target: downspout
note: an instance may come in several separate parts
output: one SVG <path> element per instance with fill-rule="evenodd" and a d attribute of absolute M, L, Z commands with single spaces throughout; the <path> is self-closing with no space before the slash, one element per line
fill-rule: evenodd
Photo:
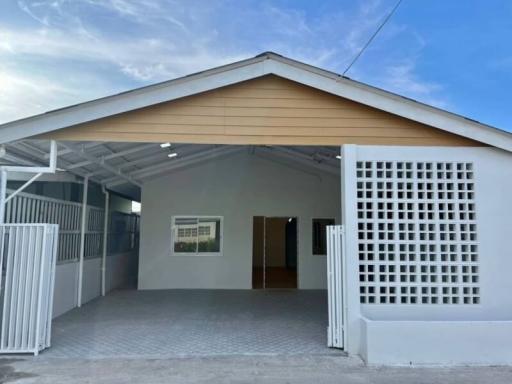
<path fill-rule="evenodd" d="M 78 294 L 77 301 L 77 307 L 81 307 L 82 302 L 83 268 L 84 262 L 85 240 L 85 235 L 87 220 L 87 209 L 88 187 L 89 178 L 85 176 L 83 184 L 82 206 L 81 215 L 81 223 L 80 242 L 79 265 L 78 285 L 77 290 Z"/>
<path fill-rule="evenodd" d="M 109 212 L 109 198 L 110 194 L 103 185 L 102 187 L 102 191 L 105 195 L 104 221 L 103 234 L 103 246 L 102 253 L 101 276 L 101 295 L 105 297 L 106 291 L 106 268 L 107 248 L 108 234 Z"/>

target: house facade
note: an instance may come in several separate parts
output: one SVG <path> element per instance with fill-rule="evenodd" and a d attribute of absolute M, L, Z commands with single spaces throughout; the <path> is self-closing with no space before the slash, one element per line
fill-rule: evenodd
<path fill-rule="evenodd" d="M 512 230 L 512 134 L 268 52 L 254 58 L 152 86 L 1 125 L 0 134 L 9 166 L 35 166 L 49 161 L 54 143 L 58 166 L 69 173 L 142 202 L 138 267 L 138 289 L 245 289 L 266 288 L 329 289 L 329 333 L 336 329 L 339 340 L 332 344 L 373 364 L 512 364 L 512 315 L 509 235 Z"/>

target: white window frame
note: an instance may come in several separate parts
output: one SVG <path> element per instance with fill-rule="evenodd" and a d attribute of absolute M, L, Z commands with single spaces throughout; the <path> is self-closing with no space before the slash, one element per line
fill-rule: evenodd
<path fill-rule="evenodd" d="M 194 256 L 223 256 L 223 229 L 224 216 L 220 216 L 190 215 L 176 215 L 171 217 L 171 256 L 188 256 L 186 257 Z M 220 220 L 220 231 L 219 248 L 219 252 L 179 252 L 175 252 L 174 247 L 176 236 L 177 227 L 176 226 L 176 219 L 213 219 Z M 199 232 L 199 225 L 196 231 Z M 196 235 L 199 236 L 199 234 Z"/>

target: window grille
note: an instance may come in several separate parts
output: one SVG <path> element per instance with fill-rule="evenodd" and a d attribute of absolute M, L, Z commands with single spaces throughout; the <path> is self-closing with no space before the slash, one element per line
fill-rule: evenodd
<path fill-rule="evenodd" d="M 386 161 L 359 161 L 357 165 L 357 193 L 360 299 L 363 304 L 479 304 L 480 300 L 477 229 L 474 196 L 474 177 L 473 164 L 465 162 L 408 162 Z"/>

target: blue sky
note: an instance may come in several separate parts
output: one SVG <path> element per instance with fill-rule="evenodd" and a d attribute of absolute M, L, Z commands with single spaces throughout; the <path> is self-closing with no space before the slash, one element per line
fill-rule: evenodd
<path fill-rule="evenodd" d="M 219 1 L 124 0 L 3 0 L 0 6 L 0 123 L 183 75 L 249 57 L 268 50 L 337 72 L 342 72 L 394 4 L 396 0 L 308 1 L 223 0 Z M 354 79 L 512 131 L 512 2 L 507 0 L 403 0 L 398 11 L 347 75 Z"/>

